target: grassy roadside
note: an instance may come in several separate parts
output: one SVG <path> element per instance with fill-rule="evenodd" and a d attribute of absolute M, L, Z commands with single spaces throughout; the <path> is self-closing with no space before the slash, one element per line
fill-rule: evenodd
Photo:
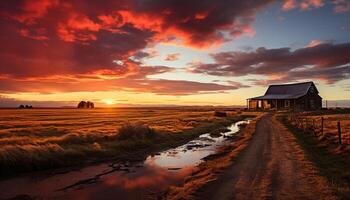
<path fill-rule="evenodd" d="M 20 173 L 53 169 L 75 166 L 82 166 L 93 163 L 105 161 L 132 160 L 132 161 L 145 159 L 150 154 L 169 148 L 178 146 L 191 140 L 197 137 L 201 134 L 217 130 L 234 122 L 242 120 L 248 117 L 255 117 L 251 115 L 239 115 L 237 116 L 223 118 L 216 121 L 202 123 L 191 129 L 185 130 L 181 133 L 157 132 L 146 127 L 141 129 L 129 127 L 125 128 L 124 132 L 131 130 L 135 132 L 128 137 L 121 137 L 116 134 L 115 137 L 109 137 L 104 140 L 96 142 L 89 142 L 92 144 L 80 143 L 71 143 L 63 144 L 58 147 L 54 146 L 48 146 L 46 151 L 30 151 L 31 153 L 20 148 L 11 151 L 11 154 L 4 154 L 7 156 L 0 156 L 0 177 L 4 178 L 14 176 Z M 142 131 L 146 133 L 141 136 L 136 133 Z"/>
<path fill-rule="evenodd" d="M 169 190 L 159 196 L 159 198 L 164 199 L 170 200 L 183 199 L 195 199 L 195 193 L 199 190 L 209 182 L 216 180 L 220 172 L 231 165 L 239 157 L 241 153 L 247 146 L 249 142 L 252 138 L 255 132 L 256 128 L 256 124 L 263 115 L 263 113 L 261 113 L 245 127 L 238 132 L 234 137 L 229 139 L 233 142 L 218 149 L 217 153 L 204 158 L 205 162 L 201 163 L 192 174 L 192 175 L 186 178 L 183 185 L 170 187 Z"/>
<path fill-rule="evenodd" d="M 334 145 L 325 144 L 313 136 L 303 133 L 299 130 L 290 124 L 287 120 L 287 115 L 282 115 L 277 118 L 296 138 L 298 143 L 302 147 L 305 152 L 308 159 L 315 164 L 320 174 L 320 175 L 324 176 L 333 187 L 337 196 L 341 199 L 350 199 L 350 160 L 344 157 L 340 154 L 335 154 L 331 153 L 330 148 L 340 148 Z"/>

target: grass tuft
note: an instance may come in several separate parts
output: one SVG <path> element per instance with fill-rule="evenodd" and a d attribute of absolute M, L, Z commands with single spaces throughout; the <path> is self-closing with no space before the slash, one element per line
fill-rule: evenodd
<path fill-rule="evenodd" d="M 158 133 L 153 129 L 146 125 L 126 123 L 120 127 L 118 131 L 117 138 L 119 140 L 138 140 L 151 139 L 157 137 Z"/>

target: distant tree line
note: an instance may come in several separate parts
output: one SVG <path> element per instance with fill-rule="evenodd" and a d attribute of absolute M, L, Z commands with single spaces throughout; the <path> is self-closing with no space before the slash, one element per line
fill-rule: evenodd
<path fill-rule="evenodd" d="M 77 107 L 78 108 L 94 108 L 94 103 L 89 101 L 83 101 L 79 102 L 79 103 Z"/>
<path fill-rule="evenodd" d="M 20 105 L 19 108 L 24 109 L 30 109 L 34 107 L 31 105 Z"/>

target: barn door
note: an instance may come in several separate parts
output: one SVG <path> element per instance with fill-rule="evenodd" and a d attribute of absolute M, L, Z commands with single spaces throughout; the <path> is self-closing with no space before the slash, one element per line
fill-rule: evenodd
<path fill-rule="evenodd" d="M 290 106 L 290 100 L 284 100 L 284 106 L 285 108 L 289 108 Z"/>

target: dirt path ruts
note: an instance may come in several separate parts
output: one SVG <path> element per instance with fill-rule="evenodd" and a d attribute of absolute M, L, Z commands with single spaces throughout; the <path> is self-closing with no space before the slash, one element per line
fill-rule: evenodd
<path fill-rule="evenodd" d="M 337 199 L 332 194 L 331 190 L 324 178 L 318 175 L 314 166 L 305 157 L 304 153 L 301 148 L 296 142 L 294 136 L 289 132 L 271 115 L 266 115 L 258 122 L 256 132 L 247 149 L 243 152 L 235 163 L 220 174 L 218 179 L 207 184 L 194 195 L 198 199 L 293 199 Z"/>

